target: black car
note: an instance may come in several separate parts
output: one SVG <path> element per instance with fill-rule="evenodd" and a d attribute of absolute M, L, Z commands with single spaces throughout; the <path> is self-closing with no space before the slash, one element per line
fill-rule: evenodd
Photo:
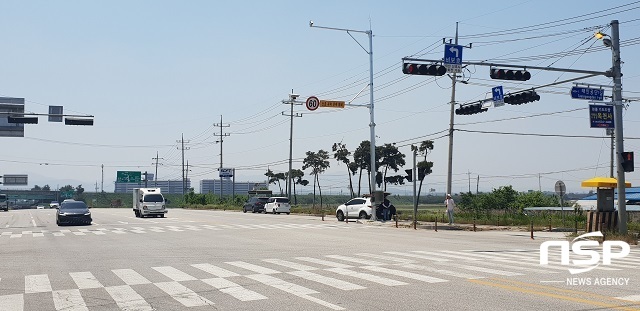
<path fill-rule="evenodd" d="M 81 201 L 68 201 L 62 203 L 59 207 L 56 214 L 56 225 L 69 224 L 85 224 L 90 225 L 92 221 L 91 213 L 89 209 L 85 203 Z"/>
<path fill-rule="evenodd" d="M 243 208 L 243 212 L 246 213 L 247 211 L 251 211 L 252 213 L 256 213 L 256 212 L 260 213 L 264 212 L 266 202 L 270 199 L 267 197 L 252 197 L 244 204 Z"/>

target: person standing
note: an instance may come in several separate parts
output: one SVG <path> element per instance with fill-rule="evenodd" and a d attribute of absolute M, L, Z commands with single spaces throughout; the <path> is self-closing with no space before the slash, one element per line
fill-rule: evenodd
<path fill-rule="evenodd" d="M 453 225 L 454 223 L 454 213 L 455 203 L 450 194 L 448 194 L 446 195 L 446 199 L 444 202 L 449 221 L 449 225 Z"/>

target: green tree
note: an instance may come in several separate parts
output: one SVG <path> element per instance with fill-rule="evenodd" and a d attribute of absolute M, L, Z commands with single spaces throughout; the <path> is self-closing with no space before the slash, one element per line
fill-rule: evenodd
<path fill-rule="evenodd" d="M 34 191 L 38 191 L 43 189 L 39 186 L 37 185 L 33 185 L 35 186 L 30 190 Z"/>
<path fill-rule="evenodd" d="M 303 177 L 304 177 L 304 173 L 302 170 L 298 169 L 292 169 L 291 172 L 291 176 L 293 183 L 294 204 L 297 205 L 297 203 L 296 184 L 302 185 L 303 186 L 307 186 L 309 182 L 308 180 L 304 180 Z"/>
<path fill-rule="evenodd" d="M 351 175 L 352 177 L 351 163 L 355 163 L 350 161 L 349 156 L 351 156 L 351 152 L 347 149 L 345 144 L 341 143 L 334 143 L 332 147 L 332 151 L 334 152 L 334 157 L 338 162 L 338 163 L 342 162 L 346 164 L 346 167 L 348 171 L 349 184 L 350 196 L 352 198 L 354 197 L 354 193 L 352 180 Z"/>
<path fill-rule="evenodd" d="M 83 189 L 82 185 L 79 185 L 75 188 L 77 195 L 82 195 L 84 191 L 84 187 Z"/>
<path fill-rule="evenodd" d="M 60 192 L 65 192 L 74 191 L 74 187 L 70 185 L 66 185 L 60 188 L 59 189 Z"/>
<path fill-rule="evenodd" d="M 354 152 L 354 162 L 357 163 L 358 167 L 360 170 L 359 180 L 358 187 L 358 196 L 360 196 L 360 188 L 362 173 L 363 169 L 367 171 L 367 178 L 369 186 L 369 192 L 370 194 L 372 189 L 371 180 L 371 174 L 375 174 L 380 166 L 379 162 L 381 149 L 380 147 L 375 147 L 375 167 L 373 171 L 371 170 L 370 151 L 370 142 L 366 140 L 361 142 L 357 149 Z"/>
<path fill-rule="evenodd" d="M 49 185 L 47 184 L 43 186 L 42 189 L 44 191 L 49 191 L 51 190 Z"/>
<path fill-rule="evenodd" d="M 281 194 L 283 193 L 281 185 L 280 180 L 285 180 L 287 176 L 283 173 L 273 173 L 273 171 L 269 169 L 268 169 L 267 173 L 263 174 L 268 177 L 268 184 L 275 184 L 277 183 Z"/>
<path fill-rule="evenodd" d="M 323 200 L 320 183 L 319 182 L 319 174 L 323 173 L 326 169 L 330 167 L 329 158 L 329 153 L 321 149 L 317 153 L 310 151 L 306 151 L 306 157 L 303 161 L 303 165 L 302 169 L 305 170 L 311 167 L 311 175 L 314 175 L 314 182 L 313 203 L 315 207 L 315 188 L 317 183 L 320 196 L 320 205 L 322 208 Z"/>
<path fill-rule="evenodd" d="M 386 191 L 387 182 L 391 182 L 395 184 L 404 183 L 397 176 L 392 177 L 394 178 L 387 179 L 387 174 L 389 169 L 394 170 L 392 171 L 396 172 L 407 163 L 404 161 L 405 155 L 400 152 L 397 147 L 393 144 L 385 144 L 379 147 L 379 153 L 380 155 L 379 160 L 381 168 L 384 168 L 383 173 L 384 189 L 382 190 Z"/>

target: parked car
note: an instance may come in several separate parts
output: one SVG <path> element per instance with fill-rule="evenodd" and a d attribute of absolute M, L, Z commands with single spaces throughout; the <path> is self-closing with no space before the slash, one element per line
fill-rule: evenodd
<path fill-rule="evenodd" d="M 289 199 L 286 197 L 270 197 L 264 207 L 266 213 L 270 213 L 277 214 L 283 213 L 290 214 L 290 206 Z"/>
<path fill-rule="evenodd" d="M 372 212 L 372 208 L 371 197 L 360 197 L 358 198 L 354 198 L 343 204 L 337 207 L 336 212 L 336 216 L 339 221 L 343 221 L 347 218 L 354 218 L 367 219 L 371 218 Z"/>
<path fill-rule="evenodd" d="M 265 211 L 265 205 L 269 199 L 268 197 L 253 197 L 248 199 L 248 201 L 244 204 L 243 208 L 243 212 L 246 213 L 247 211 L 251 211 L 253 213 L 261 213 Z"/>
<path fill-rule="evenodd" d="M 65 224 L 74 224 L 74 223 L 91 225 L 92 220 L 91 213 L 89 209 L 85 203 L 81 201 L 68 201 L 62 203 L 59 207 L 56 214 L 56 224 L 60 226 L 60 225 Z"/>

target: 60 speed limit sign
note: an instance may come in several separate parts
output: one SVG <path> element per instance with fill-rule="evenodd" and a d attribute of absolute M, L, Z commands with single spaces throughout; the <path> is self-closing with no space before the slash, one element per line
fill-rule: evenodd
<path fill-rule="evenodd" d="M 317 109 L 319 107 L 320 101 L 317 97 L 313 96 L 310 96 L 306 101 L 306 108 L 311 111 L 313 111 Z"/>

